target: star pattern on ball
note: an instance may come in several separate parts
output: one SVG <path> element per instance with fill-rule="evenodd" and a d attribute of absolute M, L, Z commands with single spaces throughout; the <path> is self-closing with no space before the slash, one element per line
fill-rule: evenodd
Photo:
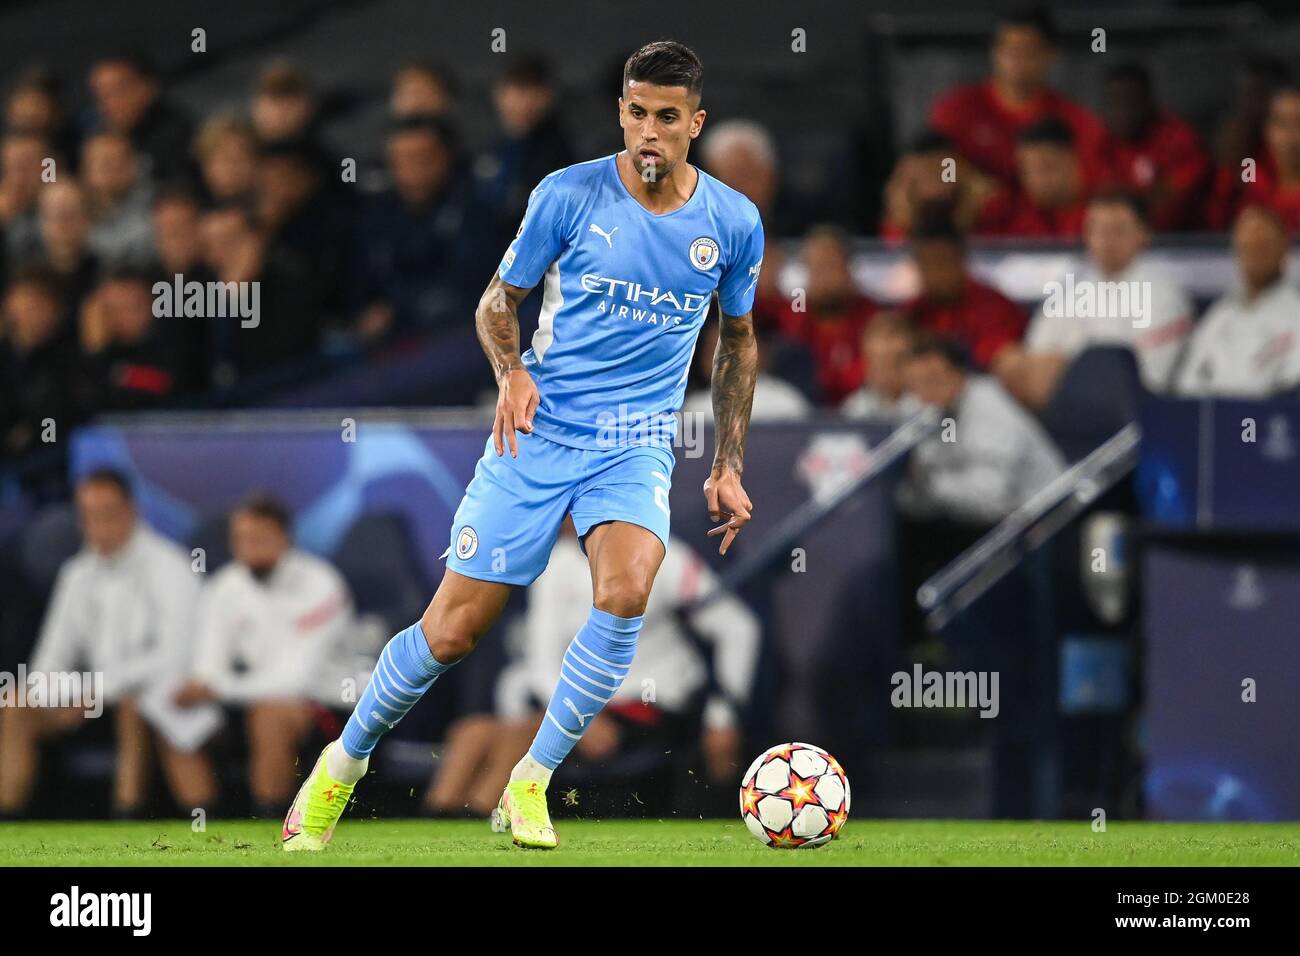
<path fill-rule="evenodd" d="M 777 848 L 797 848 L 807 841 L 793 834 L 792 826 L 788 826 L 780 832 L 771 832 L 772 839 L 771 846 Z"/>
<path fill-rule="evenodd" d="M 820 777 L 802 777 L 793 771 L 790 772 L 790 784 L 779 794 L 791 802 L 793 811 L 796 815 L 807 805 L 821 806 L 821 802 L 814 789 Z"/>
<path fill-rule="evenodd" d="M 758 813 L 757 806 L 759 800 L 764 794 L 758 790 L 752 780 L 741 792 L 742 814 L 753 813 L 756 817 Z"/>

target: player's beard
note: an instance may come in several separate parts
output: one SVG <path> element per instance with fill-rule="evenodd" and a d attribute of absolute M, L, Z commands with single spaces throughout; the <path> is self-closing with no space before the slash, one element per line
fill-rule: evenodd
<path fill-rule="evenodd" d="M 632 159 L 635 171 L 642 181 L 648 183 L 660 183 L 670 178 L 677 164 L 664 158 L 654 163 L 647 163 L 642 160 L 639 152 L 632 152 Z M 647 170 L 653 167 L 653 175 L 647 175 Z"/>

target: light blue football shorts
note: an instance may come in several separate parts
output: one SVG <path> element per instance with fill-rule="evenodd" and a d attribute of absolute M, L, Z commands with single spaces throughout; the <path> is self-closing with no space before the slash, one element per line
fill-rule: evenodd
<path fill-rule="evenodd" d="M 545 569 L 565 514 L 571 514 L 580 541 L 594 525 L 610 521 L 625 521 L 653 532 L 667 549 L 670 522 L 669 493 L 675 460 L 671 449 L 646 445 L 628 445 L 607 449 L 584 449 L 554 442 L 535 433 L 516 433 L 520 457 L 511 458 L 508 443 L 504 455 L 497 456 L 491 436 L 453 520 L 446 567 L 470 578 L 519 585 L 531 584 Z"/>

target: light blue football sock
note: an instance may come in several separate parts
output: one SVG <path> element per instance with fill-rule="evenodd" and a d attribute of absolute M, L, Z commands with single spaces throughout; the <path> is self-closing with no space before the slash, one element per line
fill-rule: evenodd
<path fill-rule="evenodd" d="M 419 700 L 437 678 L 452 665 L 439 662 L 433 656 L 419 621 L 395 635 L 384 648 L 368 683 L 341 736 L 342 746 L 349 755 L 358 759 L 369 756 L 381 736 L 393 728 Z"/>
<path fill-rule="evenodd" d="M 620 687 L 633 659 L 643 617 L 623 618 L 593 607 L 586 623 L 571 642 L 564 657 L 558 684 L 528 754 L 541 765 L 553 770 L 565 759 L 595 717 Z"/>

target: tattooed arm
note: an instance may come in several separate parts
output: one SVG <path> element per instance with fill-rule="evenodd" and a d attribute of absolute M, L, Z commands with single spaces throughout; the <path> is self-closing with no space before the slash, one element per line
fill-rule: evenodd
<path fill-rule="evenodd" d="M 753 507 L 741 484 L 744 449 L 749 423 L 758 366 L 758 353 L 751 313 L 730 317 L 720 312 L 719 340 L 715 354 L 711 388 L 715 428 L 715 457 L 711 473 L 703 486 L 711 519 L 725 522 L 709 532 L 710 536 L 723 535 L 719 553 L 725 554 L 739 531 L 750 519 Z"/>
<path fill-rule="evenodd" d="M 518 457 L 516 430 L 531 433 L 533 416 L 539 401 L 539 395 L 534 381 L 522 364 L 519 339 L 518 306 L 530 290 L 508 285 L 495 274 L 480 300 L 476 313 L 476 329 L 479 341 L 492 367 L 500 391 L 493 428 L 494 445 L 498 456 L 503 455 L 507 442 L 513 457 Z"/>

